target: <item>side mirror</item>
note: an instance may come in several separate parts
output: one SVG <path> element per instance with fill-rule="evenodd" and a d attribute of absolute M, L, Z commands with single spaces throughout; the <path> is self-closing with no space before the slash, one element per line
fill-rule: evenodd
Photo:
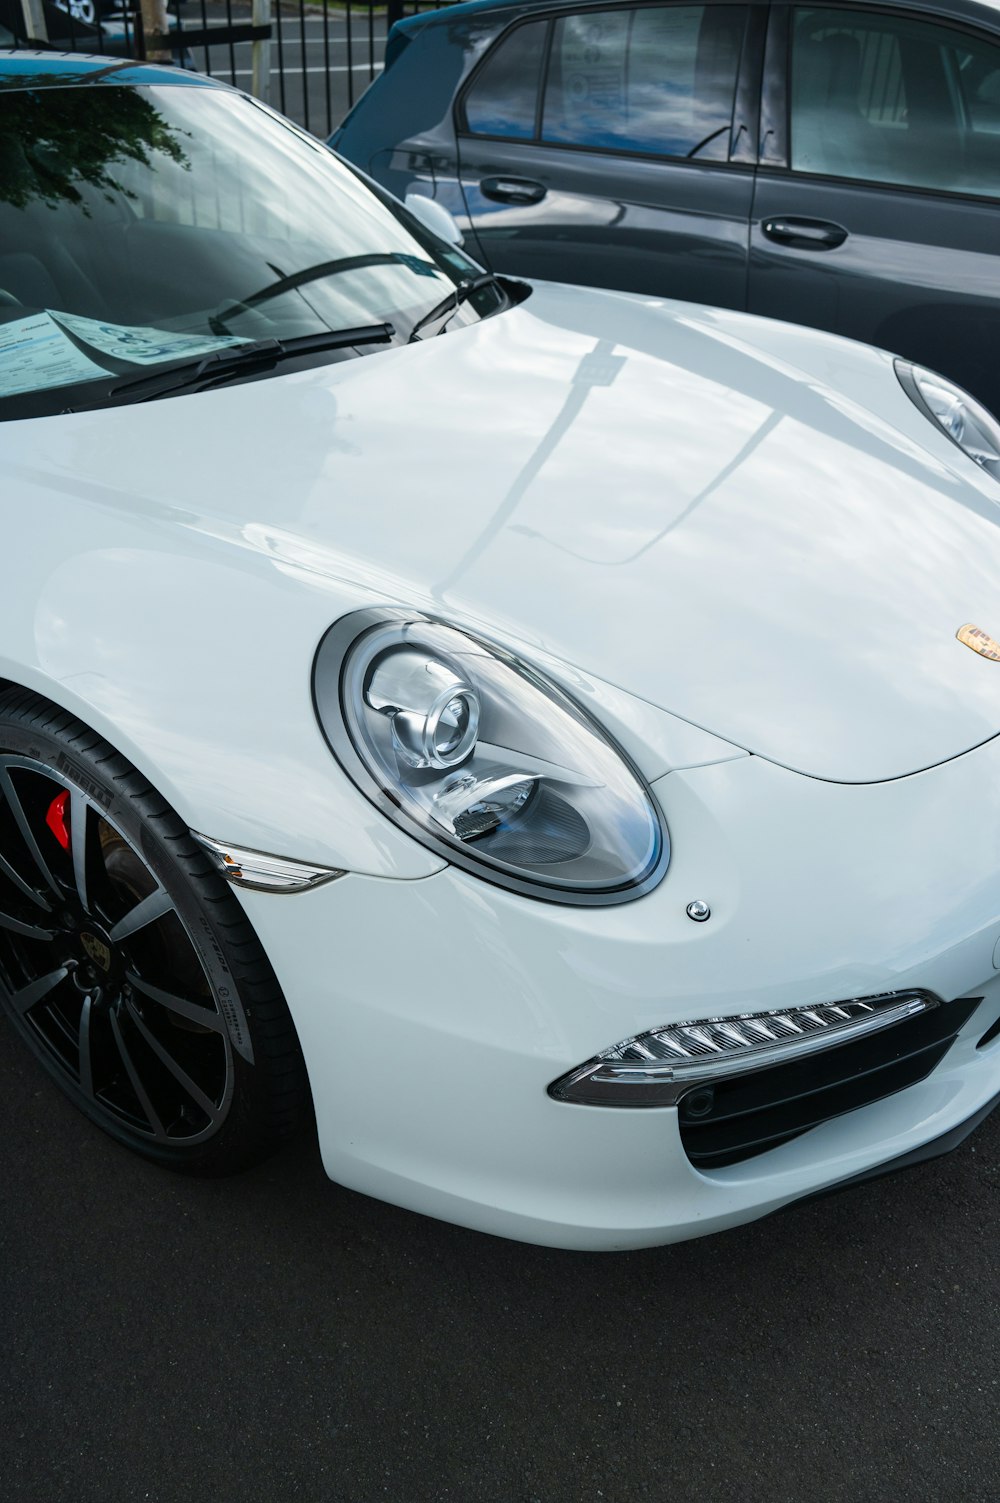
<path fill-rule="evenodd" d="M 455 219 L 448 209 L 435 200 L 417 192 L 409 191 L 404 198 L 405 207 L 429 230 L 445 243 L 461 247 L 463 243 L 463 235 Z"/>

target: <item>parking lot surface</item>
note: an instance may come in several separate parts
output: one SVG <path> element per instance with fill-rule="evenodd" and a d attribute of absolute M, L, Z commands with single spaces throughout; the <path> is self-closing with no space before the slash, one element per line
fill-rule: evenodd
<path fill-rule="evenodd" d="M 0 1230 L 0 1496 L 11 1503 L 337 1500 L 406 1500 L 734 1500 L 994 1500 L 998 1493 L 1000 1113 L 950 1157 L 715 1238 L 637 1254 L 585 1255 L 542 1250 L 467 1232 L 343 1191 L 327 1182 L 308 1136 L 262 1168 L 230 1181 L 190 1182 L 142 1164 L 76 1117 L 0 1020 L 3 1212 Z"/>
<path fill-rule="evenodd" d="M 273 8 L 270 50 L 270 104 L 324 139 L 381 69 L 386 37 L 385 13 L 337 8 L 326 12 L 314 5 L 304 14 L 297 8 Z M 194 48 L 192 54 L 197 68 L 249 92 L 252 84 L 252 44 L 247 42 Z M 204 24 L 223 27 L 228 18 L 225 4 L 207 4 Z M 182 25 L 189 30 L 202 28 L 201 7 L 189 4 L 182 7 Z M 233 3 L 228 12 L 235 25 L 252 21 L 250 5 Z"/>

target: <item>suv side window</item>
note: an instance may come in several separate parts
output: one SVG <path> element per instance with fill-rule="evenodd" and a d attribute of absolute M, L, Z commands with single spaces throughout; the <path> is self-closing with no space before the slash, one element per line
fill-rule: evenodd
<path fill-rule="evenodd" d="M 501 39 L 478 72 L 464 101 L 465 123 L 472 134 L 518 139 L 533 139 L 535 135 L 538 95 L 548 22 L 544 20 L 515 28 Z"/>
<path fill-rule="evenodd" d="M 747 12 L 742 5 L 673 5 L 580 13 L 555 20 L 543 111 L 542 136 L 545 141 L 640 153 L 723 161 L 727 159 L 738 65 Z"/>
<path fill-rule="evenodd" d="M 805 8 L 794 11 L 791 57 L 790 164 L 793 171 L 989 197 L 1000 197 L 1000 45 L 964 32 L 901 15 Z"/>
<path fill-rule="evenodd" d="M 737 72 L 748 10 L 744 5 L 667 5 L 584 12 L 515 27 L 502 38 L 479 69 L 464 100 L 464 127 L 473 134 L 525 140 L 536 139 L 536 114 L 549 26 L 552 30 L 540 139 L 554 144 L 719 161 L 727 160 Z"/>

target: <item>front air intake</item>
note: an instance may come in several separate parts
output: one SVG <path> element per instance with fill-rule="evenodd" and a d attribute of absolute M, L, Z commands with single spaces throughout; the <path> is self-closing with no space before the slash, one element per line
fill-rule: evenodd
<path fill-rule="evenodd" d="M 691 1162 L 702 1170 L 721 1168 L 759 1155 L 835 1117 L 881 1100 L 922 1080 L 939 1064 L 981 999 L 958 1000 L 910 1018 L 897 1025 L 820 1053 L 707 1087 L 697 1087 L 681 1098 L 678 1110 L 682 1144 Z"/>
<path fill-rule="evenodd" d="M 558 1100 L 594 1106 L 631 1107 L 677 1106 L 682 1143 L 690 1161 L 702 1170 L 720 1168 L 763 1153 L 839 1115 L 877 1101 L 923 1079 L 940 1062 L 981 999 L 962 999 L 945 1004 L 928 992 L 903 992 L 816 1006 L 709 1019 L 669 1026 L 621 1042 L 553 1083 L 548 1092 Z"/>

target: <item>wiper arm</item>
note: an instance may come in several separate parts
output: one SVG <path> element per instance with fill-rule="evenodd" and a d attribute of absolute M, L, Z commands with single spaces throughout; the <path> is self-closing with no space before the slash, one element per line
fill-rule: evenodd
<path fill-rule="evenodd" d="M 259 369 L 267 369 L 289 358 L 352 346 L 391 342 L 395 335 L 395 328 L 387 322 L 282 340 L 269 338 L 218 351 L 167 370 L 129 378 L 116 384 L 107 394 L 106 400 L 123 403 L 139 402 L 178 392 L 198 390 Z"/>
<path fill-rule="evenodd" d="M 459 307 L 466 302 L 477 292 L 488 286 L 495 286 L 507 297 L 502 282 L 492 273 L 485 273 L 480 276 L 462 281 L 443 299 L 426 314 L 418 320 L 411 330 L 408 343 L 418 339 L 423 329 Z"/>
<path fill-rule="evenodd" d="M 389 265 L 402 265 L 419 275 L 437 277 L 437 270 L 432 262 L 416 256 L 398 252 L 375 252 L 326 261 L 287 275 L 282 275 L 264 287 L 230 304 L 210 321 L 213 329 L 218 321 L 219 327 L 215 332 L 227 332 L 222 314 L 255 307 L 315 281 L 353 271 Z"/>

